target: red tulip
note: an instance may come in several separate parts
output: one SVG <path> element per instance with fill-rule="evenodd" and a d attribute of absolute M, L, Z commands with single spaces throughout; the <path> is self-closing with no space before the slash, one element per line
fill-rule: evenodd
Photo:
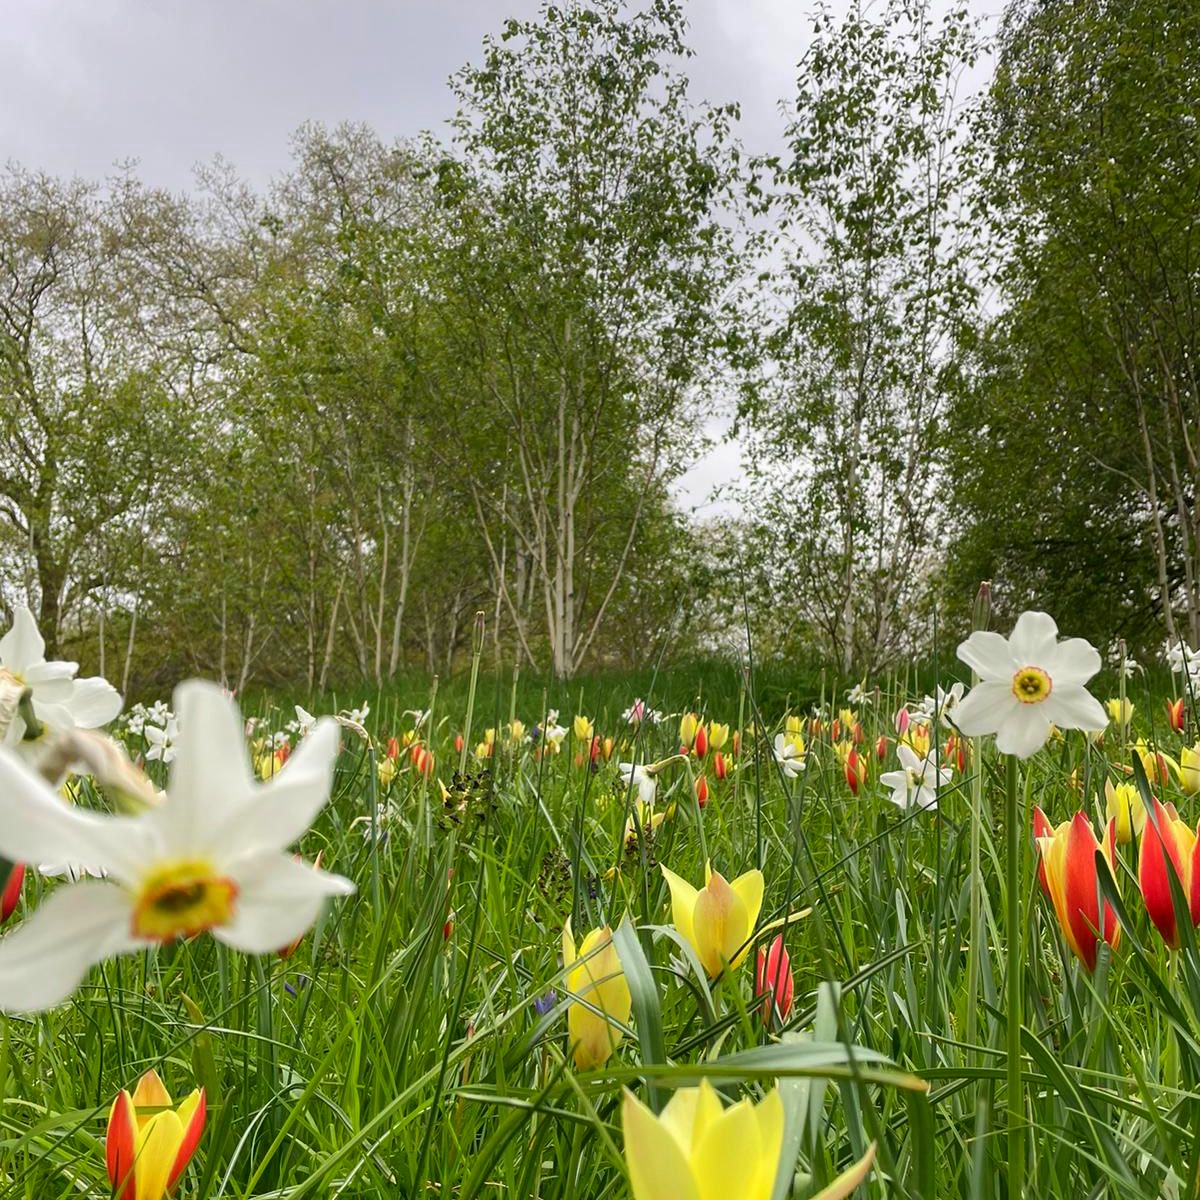
<path fill-rule="evenodd" d="M 880 735 L 875 746 L 875 752 L 877 760 L 881 762 L 885 760 L 888 752 L 888 740 L 886 735 Z"/>
<path fill-rule="evenodd" d="M 396 760 L 399 756 L 400 752 L 400 745 L 398 739 L 394 736 L 390 736 L 386 744 L 386 757 L 392 760 Z"/>
<path fill-rule="evenodd" d="M 1195 832 L 1179 817 L 1173 805 L 1164 806 L 1154 797 L 1152 818 L 1149 813 L 1141 835 L 1138 877 L 1147 912 L 1168 946 L 1175 950 L 1180 944 L 1180 934 L 1177 924 L 1167 868 L 1168 858 L 1180 885 L 1194 926 L 1200 923 L 1200 871 L 1196 870 L 1197 859 L 1200 855 L 1200 843 Z"/>
<path fill-rule="evenodd" d="M 717 751 L 714 755 L 713 765 L 715 777 L 719 780 L 725 780 L 728 775 L 728 768 L 727 761 L 724 755 L 721 751 Z"/>
<path fill-rule="evenodd" d="M 19 903 L 25 869 L 23 864 L 18 863 L 12 866 L 7 880 L 0 895 L 0 924 L 8 920 L 12 915 Z"/>
<path fill-rule="evenodd" d="M 708 735 L 706 727 L 702 724 L 699 724 L 696 729 L 693 747 L 696 757 L 702 759 L 707 755 L 708 749 Z"/>
<path fill-rule="evenodd" d="M 857 796 L 860 786 L 867 780 L 867 760 L 859 755 L 856 749 L 851 748 L 847 756 L 845 764 L 845 776 L 848 784 L 853 794 Z"/>
<path fill-rule="evenodd" d="M 706 777 L 702 774 L 696 778 L 695 787 L 695 791 L 699 807 L 702 809 L 706 806 L 709 798 L 709 791 Z"/>
<path fill-rule="evenodd" d="M 776 936 L 766 953 L 760 946 L 757 953 L 756 976 L 756 995 L 763 996 L 763 1019 L 767 1026 L 771 1024 L 773 1011 L 781 1023 L 786 1020 L 792 1009 L 794 994 L 794 980 L 789 957 L 781 934 Z"/>
<path fill-rule="evenodd" d="M 1181 697 L 1173 701 L 1167 700 L 1168 719 L 1171 729 L 1178 733 L 1182 733 L 1185 727 L 1184 716 L 1184 701 Z"/>

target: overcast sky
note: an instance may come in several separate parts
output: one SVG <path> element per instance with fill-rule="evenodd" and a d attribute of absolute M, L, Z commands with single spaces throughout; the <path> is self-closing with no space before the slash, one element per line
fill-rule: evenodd
<path fill-rule="evenodd" d="M 459 66 L 478 59 L 481 39 L 510 16 L 534 15 L 538 0 L 2 0 L 0 30 L 0 157 L 55 174 L 102 178 L 123 160 L 138 160 L 138 174 L 149 184 L 188 189 L 194 165 L 222 154 L 248 180 L 261 186 L 288 167 L 290 135 L 302 122 L 366 121 L 386 138 L 441 131 L 454 106 L 446 81 Z M 743 107 L 740 139 L 753 151 L 774 147 L 781 129 L 776 103 L 791 92 L 795 65 L 804 52 L 811 23 L 807 0 L 689 0 L 690 40 L 697 57 L 688 65 L 696 96 L 716 102 L 739 100 Z M 702 503 L 712 482 L 737 475 L 737 447 L 725 446 L 686 482 L 685 499 Z M 1002 0 L 972 0 L 980 16 L 996 16 Z"/>

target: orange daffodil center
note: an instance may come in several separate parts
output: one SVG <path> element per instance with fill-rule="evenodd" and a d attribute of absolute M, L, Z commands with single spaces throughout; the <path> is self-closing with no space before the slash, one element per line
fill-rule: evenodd
<path fill-rule="evenodd" d="M 169 942 L 229 924 L 232 919 L 239 888 L 231 879 L 221 876 L 213 864 L 203 858 L 162 864 L 148 874 L 134 902 L 131 931 L 137 937 L 160 942 Z"/>
<path fill-rule="evenodd" d="M 1042 702 L 1049 697 L 1053 689 L 1052 681 L 1046 670 L 1033 666 L 1026 666 L 1014 673 L 1012 683 L 1012 694 L 1023 704 L 1033 704 Z"/>

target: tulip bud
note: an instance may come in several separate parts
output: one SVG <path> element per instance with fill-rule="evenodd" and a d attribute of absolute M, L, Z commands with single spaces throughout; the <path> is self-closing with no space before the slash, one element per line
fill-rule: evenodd
<path fill-rule="evenodd" d="M 731 755 L 734 759 L 740 756 L 742 741 L 742 735 L 740 729 L 732 734 L 731 745 Z"/>
<path fill-rule="evenodd" d="M 730 729 L 729 725 L 712 722 L 708 728 L 708 740 L 709 748 L 714 751 L 722 750 L 729 739 Z"/>
<path fill-rule="evenodd" d="M 709 798 L 709 791 L 706 777 L 702 774 L 697 777 L 695 784 L 695 792 L 698 804 L 701 809 L 705 807 Z"/>
<path fill-rule="evenodd" d="M 907 732 L 910 721 L 909 714 L 906 708 L 902 708 L 896 713 L 895 720 L 895 728 L 898 734 L 903 735 Z"/>
<path fill-rule="evenodd" d="M 717 779 L 722 781 L 726 779 L 728 775 L 728 768 L 726 758 L 722 752 L 718 751 L 714 755 L 713 765 L 714 769 L 714 774 Z"/>
<path fill-rule="evenodd" d="M 984 580 L 980 582 L 973 606 L 971 627 L 973 631 L 986 630 L 990 620 L 992 593 L 991 581 Z"/>
<path fill-rule="evenodd" d="M 687 712 L 681 719 L 679 729 L 680 739 L 685 750 L 690 749 L 695 738 L 699 721 L 695 713 Z"/>
<path fill-rule="evenodd" d="M 696 729 L 693 747 L 696 757 L 702 759 L 707 755 L 708 749 L 708 735 L 704 724 L 699 724 Z"/>
<path fill-rule="evenodd" d="M 385 754 L 388 759 L 394 760 L 398 758 L 400 753 L 400 745 L 398 739 L 394 736 L 390 736 L 386 744 Z"/>
<path fill-rule="evenodd" d="M 461 753 L 464 743 L 463 735 L 459 732 L 455 738 L 454 747 L 456 753 Z"/>
<path fill-rule="evenodd" d="M 1182 697 L 1173 701 L 1167 700 L 1168 719 L 1170 727 L 1175 733 L 1182 733 L 1185 727 L 1184 712 L 1184 701 Z"/>
<path fill-rule="evenodd" d="M 863 727 L 861 721 L 856 720 L 853 724 L 852 729 L 852 740 L 857 745 L 862 744 L 865 736 Z"/>
<path fill-rule="evenodd" d="M 784 1023 L 792 1010 L 794 994 L 794 980 L 789 957 L 781 934 L 775 937 L 766 952 L 760 946 L 757 953 L 756 980 L 755 990 L 757 995 L 764 997 L 762 1010 L 764 1023 L 769 1027 L 772 1023 L 773 1014 L 777 1016 L 780 1023 Z"/>
<path fill-rule="evenodd" d="M 12 915 L 19 903 L 24 875 L 24 864 L 18 863 L 10 867 L 7 879 L 0 894 L 0 925 L 8 920 Z"/>
<path fill-rule="evenodd" d="M 860 788 L 867 778 L 867 764 L 866 759 L 859 755 L 856 749 L 851 748 L 846 757 L 845 766 L 845 776 L 848 784 L 853 794 L 857 795 Z"/>
<path fill-rule="evenodd" d="M 881 762 L 885 760 L 888 752 L 888 740 L 886 736 L 881 734 L 878 739 L 875 746 L 875 752 L 877 760 Z"/>
<path fill-rule="evenodd" d="M 603 743 L 603 747 L 602 752 L 605 762 L 610 761 L 614 751 L 614 739 L 611 737 L 606 737 Z"/>

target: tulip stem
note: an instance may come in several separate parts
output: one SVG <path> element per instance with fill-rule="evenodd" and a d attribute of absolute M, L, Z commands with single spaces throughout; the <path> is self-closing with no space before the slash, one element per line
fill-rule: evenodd
<path fill-rule="evenodd" d="M 1023 1012 L 1022 970 L 1021 955 L 1023 936 L 1021 909 L 1023 825 L 1020 800 L 1017 759 L 1015 755 L 1006 755 L 1006 865 L 1007 871 L 1006 912 L 1007 959 L 1006 982 L 1007 1004 L 1007 1106 L 1009 1197 L 1019 1198 L 1025 1195 L 1024 1097 L 1021 1070 L 1021 1031 Z"/>

